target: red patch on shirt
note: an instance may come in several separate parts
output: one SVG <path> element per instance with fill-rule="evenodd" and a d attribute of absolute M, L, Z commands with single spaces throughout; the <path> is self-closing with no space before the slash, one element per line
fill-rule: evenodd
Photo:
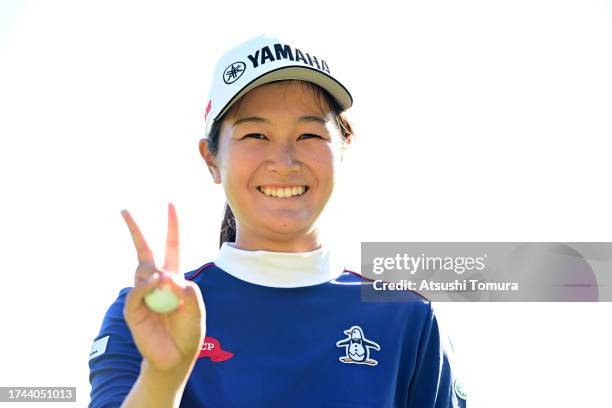
<path fill-rule="evenodd" d="M 213 362 L 221 362 L 229 359 L 233 357 L 234 353 L 223 350 L 219 341 L 212 337 L 206 336 L 199 355 L 198 359 L 206 357 L 210 357 Z"/>

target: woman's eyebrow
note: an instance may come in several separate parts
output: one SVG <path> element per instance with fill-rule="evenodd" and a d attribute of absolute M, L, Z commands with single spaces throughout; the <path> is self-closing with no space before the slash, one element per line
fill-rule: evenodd
<path fill-rule="evenodd" d="M 236 126 L 242 123 L 247 122 L 269 123 L 271 122 L 267 119 L 262 118 L 260 117 L 252 116 L 250 117 L 246 117 L 238 119 L 233 123 L 233 126 Z"/>
<path fill-rule="evenodd" d="M 236 120 L 233 124 L 234 127 L 242 123 L 249 122 L 264 123 L 271 124 L 270 120 L 261 117 L 253 116 L 248 117 L 240 118 Z M 302 122 L 316 122 L 325 125 L 327 122 L 327 120 L 321 117 L 312 115 L 305 115 L 300 117 L 295 121 Z"/>
<path fill-rule="evenodd" d="M 303 122 L 316 122 L 325 125 L 327 122 L 327 120 L 321 117 L 312 115 L 305 115 L 307 116 L 302 116 L 296 121 Z"/>

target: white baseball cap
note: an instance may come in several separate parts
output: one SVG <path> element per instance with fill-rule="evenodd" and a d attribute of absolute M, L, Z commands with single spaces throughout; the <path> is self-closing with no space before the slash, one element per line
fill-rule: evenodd
<path fill-rule="evenodd" d="M 217 120 L 239 99 L 248 92 L 258 86 L 275 81 L 290 79 L 304 80 L 316 84 L 330 93 L 344 110 L 348 109 L 353 103 L 352 96 L 344 85 L 337 79 L 336 75 L 330 68 L 328 61 L 322 56 L 296 46 L 293 42 L 283 41 L 276 37 L 264 34 L 258 36 L 240 44 L 223 54 L 216 65 L 205 110 L 205 136 L 208 137 L 213 123 Z"/>

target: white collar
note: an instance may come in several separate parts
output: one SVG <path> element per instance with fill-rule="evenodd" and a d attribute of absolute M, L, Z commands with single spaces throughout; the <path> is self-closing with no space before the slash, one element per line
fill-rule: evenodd
<path fill-rule="evenodd" d="M 337 253 L 325 245 L 313 251 L 296 253 L 284 252 L 274 252 L 262 250 L 244 250 L 236 247 L 234 242 L 223 242 L 214 264 L 229 274 L 241 280 L 254 284 L 271 287 L 282 288 L 291 288 L 317 285 L 338 278 L 344 270 L 343 264 L 339 261 Z"/>

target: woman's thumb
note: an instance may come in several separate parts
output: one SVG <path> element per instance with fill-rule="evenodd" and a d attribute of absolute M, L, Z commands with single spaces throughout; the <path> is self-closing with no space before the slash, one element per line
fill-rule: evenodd
<path fill-rule="evenodd" d="M 124 314 L 129 314 L 139 308 L 142 304 L 144 296 L 150 291 L 155 288 L 160 281 L 160 274 L 156 271 L 149 279 L 138 284 L 133 288 L 129 292 L 126 297 L 124 309 Z"/>
<path fill-rule="evenodd" d="M 183 290 L 183 295 L 184 303 L 183 305 L 184 311 L 192 315 L 200 316 L 205 317 L 205 308 L 200 288 L 197 284 L 191 281 L 186 281 L 185 286 Z"/>

